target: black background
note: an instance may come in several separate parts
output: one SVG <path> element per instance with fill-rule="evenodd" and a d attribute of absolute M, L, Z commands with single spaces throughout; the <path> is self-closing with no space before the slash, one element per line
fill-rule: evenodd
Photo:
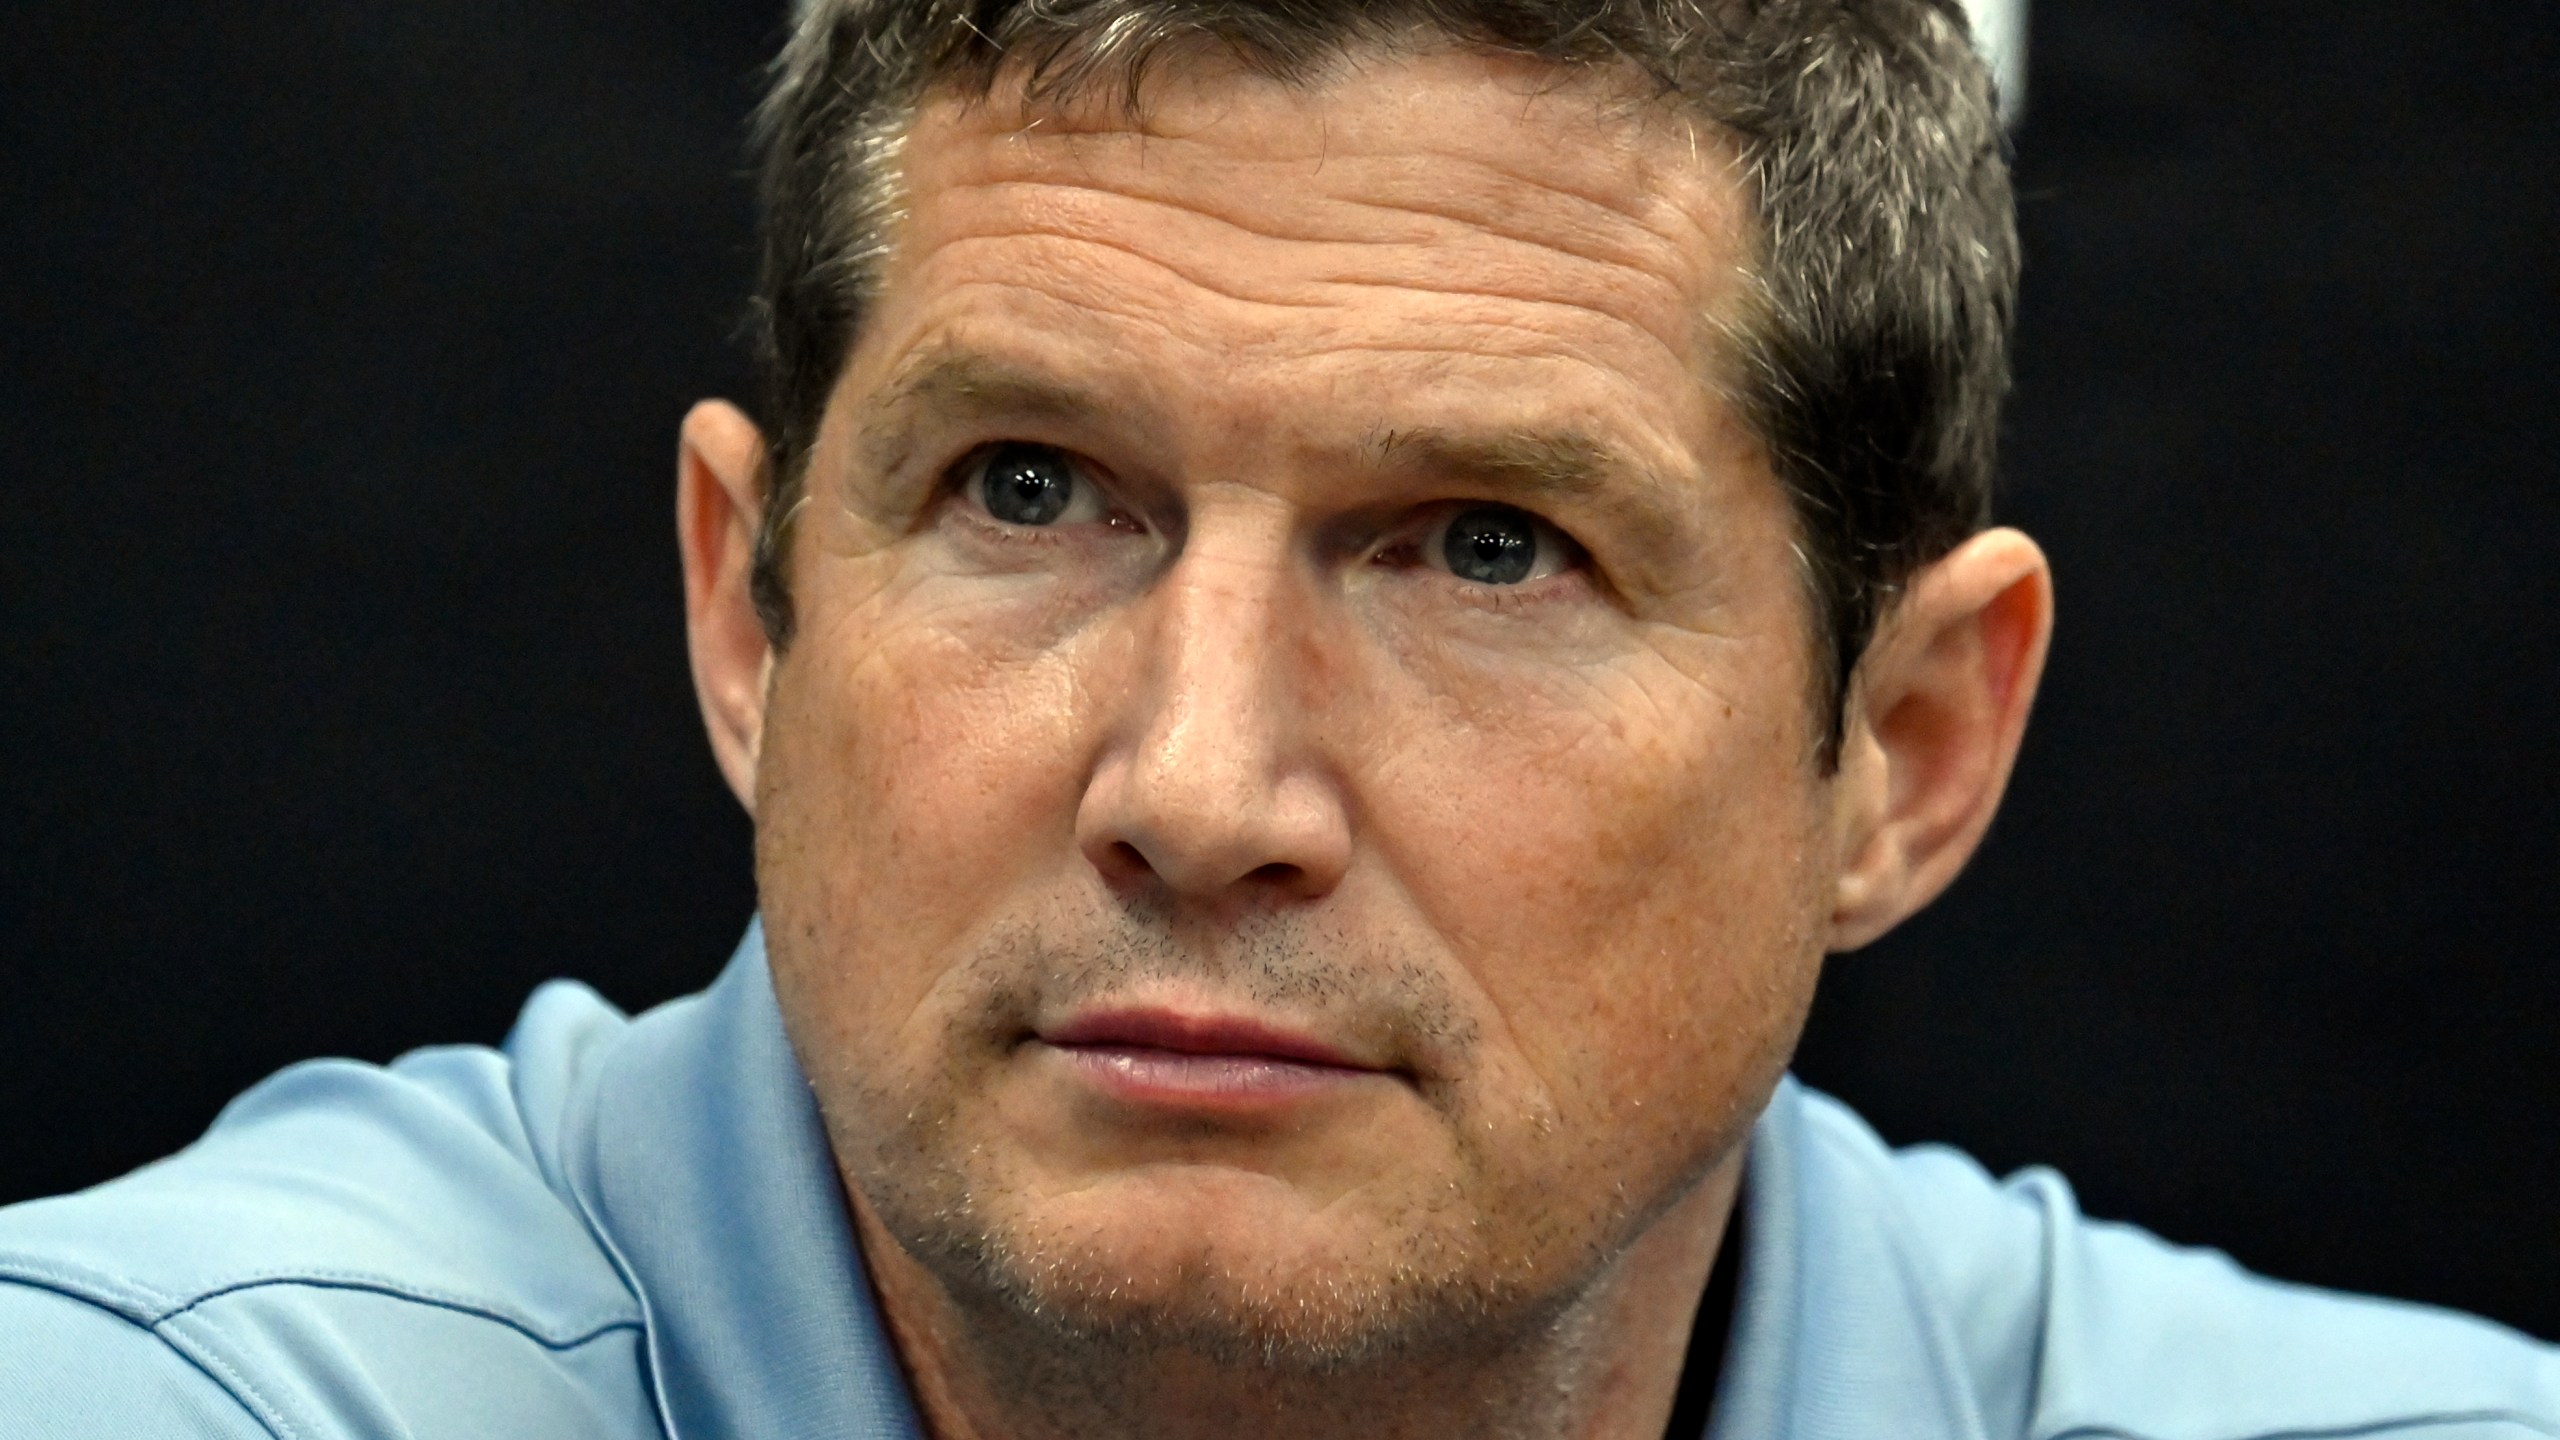
<path fill-rule="evenodd" d="M 733 331 L 750 265 L 740 126 L 779 20 L 767 3 L 17 3 L 0 23 L 0 741 L 0 1201 L 88 1184 L 185 1143 L 234 1091 L 293 1058 L 497 1038 L 532 984 L 568 972 L 637 1007 L 705 982 L 751 910 L 746 827 L 709 764 L 686 679 L 671 528 L 671 437 L 686 401 L 741 384 Z M 2560 363 L 2560 10 L 2484 0 L 2038 0 L 2021 172 L 2029 264 L 2006 506 L 2056 557 L 2063 624 L 2047 691 L 2008 809 L 1974 871 L 1942 906 L 1828 978 L 1801 1067 L 1899 1139 L 1959 1142 L 1995 1167 L 2056 1163 L 2090 1205 L 2297 1278 L 2438 1300 L 2560 1335 L 2559 1167 L 2553 712 L 2560 707 L 2560 418 L 2545 394 Z"/>

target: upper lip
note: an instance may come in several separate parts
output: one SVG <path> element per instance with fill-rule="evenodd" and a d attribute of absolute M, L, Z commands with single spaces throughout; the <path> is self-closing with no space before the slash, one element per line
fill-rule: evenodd
<path fill-rule="evenodd" d="M 1119 1046 L 1207 1056 L 1261 1057 L 1296 1063 L 1365 1070 L 1379 1069 L 1311 1036 L 1248 1017 L 1193 1014 L 1166 1008 L 1102 1008 L 1078 1013 L 1063 1024 L 1039 1030 L 1039 1038 L 1054 1046 Z"/>

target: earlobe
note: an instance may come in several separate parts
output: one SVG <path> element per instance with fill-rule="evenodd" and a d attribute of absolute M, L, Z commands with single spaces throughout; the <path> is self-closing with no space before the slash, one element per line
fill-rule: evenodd
<path fill-rule="evenodd" d="M 1848 707 L 1833 807 L 1841 856 L 1829 948 L 1847 951 L 1871 942 L 1934 899 L 1970 859 L 1994 815 L 2015 761 L 2050 639 L 2054 610 L 2049 566 L 2039 547 L 2017 530 L 1995 529 L 1976 536 L 1914 576 L 1862 661 Z"/>
<path fill-rule="evenodd" d="M 751 576 L 764 482 L 765 444 L 750 418 L 726 401 L 697 403 L 681 425 L 676 523 L 684 573 L 689 655 L 697 695 L 717 762 L 732 791 L 752 813 L 766 691 L 773 655 L 753 602 Z"/>

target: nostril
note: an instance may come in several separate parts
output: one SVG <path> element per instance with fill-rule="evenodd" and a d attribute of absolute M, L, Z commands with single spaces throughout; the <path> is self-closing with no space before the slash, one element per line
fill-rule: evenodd
<path fill-rule="evenodd" d="M 1276 888 L 1294 888 L 1302 882 L 1305 873 L 1298 865 L 1280 862 L 1274 862 L 1260 866 L 1248 873 L 1246 879 Z"/>
<path fill-rule="evenodd" d="M 1116 872 L 1115 878 L 1137 878 L 1153 874 L 1153 868 L 1143 853 L 1132 842 L 1120 841 L 1112 844 L 1106 852 L 1110 863 L 1109 868 Z"/>

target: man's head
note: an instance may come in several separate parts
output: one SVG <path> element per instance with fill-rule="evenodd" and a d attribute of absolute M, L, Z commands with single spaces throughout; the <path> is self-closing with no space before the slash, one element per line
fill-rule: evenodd
<path fill-rule="evenodd" d="M 724 770 L 752 809 L 774 982 L 886 1285 L 917 1276 L 956 1310 L 1073 1338 L 1313 1369 L 1489 1344 L 1541 1330 L 1607 1283 L 1658 1220 L 1730 1187 L 1741 1139 L 1788 1057 L 1823 954 L 1879 935 L 1945 885 L 1987 825 L 2022 726 L 2050 615 L 2041 557 L 2023 537 L 1978 528 L 2012 267 L 1989 97 L 1954 21 L 1928 5 L 1227 4 L 818 5 L 770 107 L 772 447 L 735 410 L 706 405 L 688 419 L 680 507 L 697 678 Z M 1791 95 L 1845 65 L 1852 88 L 1808 112 Z M 1863 188 L 1812 184 L 1852 164 L 1898 176 Z M 1855 685 L 1837 685 L 1837 645 L 1863 655 Z"/>
<path fill-rule="evenodd" d="M 1996 105 L 1953 0 L 1207 0 L 810 0 L 762 112 L 763 268 L 758 317 L 772 473 L 756 574 L 758 605 L 777 644 L 794 628 L 785 554 L 808 451 L 876 293 L 900 202 L 900 155 L 915 107 L 929 94 L 986 98 L 1003 78 L 1037 96 L 1142 99 L 1139 81 L 1168 56 L 1214 48 L 1236 65 L 1285 82 L 1362 84 L 1343 67 L 1352 57 L 1460 45 L 1616 78 L 1716 134 L 1752 209 L 1741 293 L 1703 323 L 1724 327 L 1717 380 L 1751 420 L 1792 500 L 1821 653 L 1815 701 L 1834 714 L 1881 611 L 1909 573 L 1987 523 L 2017 268 L 2013 209 Z"/>

